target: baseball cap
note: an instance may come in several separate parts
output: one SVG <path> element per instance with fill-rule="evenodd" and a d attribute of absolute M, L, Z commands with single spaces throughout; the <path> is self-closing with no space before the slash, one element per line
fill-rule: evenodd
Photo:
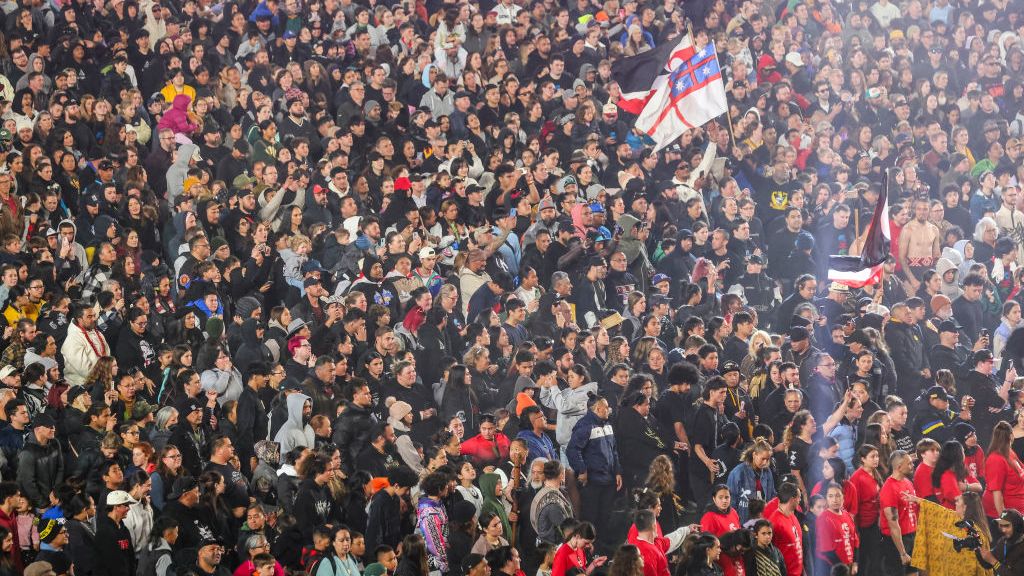
<path fill-rule="evenodd" d="M 662 282 L 670 282 L 671 278 L 666 274 L 662 273 L 658 273 L 653 276 L 651 283 L 652 285 L 656 285 Z"/>
<path fill-rule="evenodd" d="M 33 427 L 56 428 L 56 423 L 52 416 L 45 412 L 35 415 L 32 421 Z"/>
<path fill-rule="evenodd" d="M 934 385 L 928 389 L 927 396 L 929 400 L 936 400 L 949 401 L 949 397 L 947 392 L 943 387 L 938 385 Z"/>
<path fill-rule="evenodd" d="M 670 305 L 672 298 L 669 296 L 662 294 L 655 294 L 650 297 L 650 302 L 652 306 L 656 306 L 662 304 Z"/>
<path fill-rule="evenodd" d="M 186 475 L 175 479 L 171 490 L 168 499 L 173 500 L 179 499 L 182 495 L 191 491 L 198 487 L 198 484 L 196 480 L 190 476 Z"/>
<path fill-rule="evenodd" d="M 418 253 L 419 260 L 430 258 L 436 258 L 437 254 L 434 248 L 428 246 L 420 249 Z"/>
<path fill-rule="evenodd" d="M 955 322 L 951 320 L 946 320 L 939 323 L 938 328 L 939 333 L 947 332 L 951 332 L 955 333 L 959 332 L 959 328 Z"/>
<path fill-rule="evenodd" d="M 740 368 L 738 364 L 732 361 L 726 361 L 722 366 L 721 370 L 721 374 L 724 375 L 731 372 L 740 372 Z"/>
<path fill-rule="evenodd" d="M 129 495 L 126 491 L 120 490 L 115 490 L 107 494 L 106 501 L 107 506 L 113 506 L 136 503 L 137 501 Z"/>

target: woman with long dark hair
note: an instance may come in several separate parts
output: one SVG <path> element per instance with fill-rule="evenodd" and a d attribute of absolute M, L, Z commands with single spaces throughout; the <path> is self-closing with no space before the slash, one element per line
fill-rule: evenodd
<path fill-rule="evenodd" d="M 694 538 L 688 538 L 683 545 L 683 559 L 679 566 L 677 576 L 722 576 L 723 572 L 719 565 L 722 549 L 721 543 L 717 537 L 708 533 L 703 533 Z"/>
<path fill-rule="evenodd" d="M 801 410 L 795 414 L 789 426 L 787 426 L 783 434 L 783 444 L 788 446 L 787 454 L 792 473 L 796 477 L 798 486 L 804 499 L 804 505 L 807 506 L 809 494 L 806 485 L 809 480 L 811 448 L 814 434 L 817 430 L 817 425 L 813 416 L 808 410 Z"/>
<path fill-rule="evenodd" d="M 774 530 L 770 521 L 762 518 L 755 521 L 751 528 L 752 538 L 752 546 L 746 556 L 746 571 L 752 576 L 782 576 L 787 574 L 785 562 L 781 552 L 773 543 Z"/>
<path fill-rule="evenodd" d="M 401 544 L 402 546 L 402 555 L 395 572 L 395 576 L 429 576 L 430 571 L 428 561 L 428 555 L 425 543 L 422 536 L 416 533 L 406 535 Z"/>
<path fill-rule="evenodd" d="M 879 471 L 880 464 L 879 459 L 880 453 L 874 445 L 864 444 L 857 451 L 855 458 L 858 468 L 851 476 L 849 482 L 855 491 L 852 495 L 857 500 L 847 506 L 854 518 L 857 525 L 861 544 L 858 562 L 861 570 L 877 569 L 882 536 L 878 524 L 880 510 L 879 491 L 883 481 Z"/>
<path fill-rule="evenodd" d="M 450 368 L 441 403 L 441 417 L 445 421 L 458 417 L 467 429 L 476 430 L 479 424 L 478 419 L 480 408 L 473 382 L 473 376 L 464 364 L 455 364 Z"/>
<path fill-rule="evenodd" d="M 704 515 L 701 517 L 700 524 L 702 531 L 714 535 L 719 538 L 734 531 L 742 526 L 737 511 L 731 505 L 731 494 L 728 487 L 723 484 L 716 484 L 711 491 L 711 500 L 706 506 Z M 722 555 L 717 561 L 723 572 L 732 575 L 737 574 L 737 565 L 743 564 L 740 559 L 726 555 Z"/>
<path fill-rule="evenodd" d="M 1009 423 L 1001 420 L 994 428 L 985 463 L 985 475 L 986 483 L 982 501 L 985 514 L 990 518 L 997 518 L 1006 508 L 1024 509 L 1024 464 L 1011 448 L 1014 433 Z"/>
<path fill-rule="evenodd" d="M 642 576 L 644 573 L 644 564 L 639 549 L 634 544 L 622 544 L 615 553 L 611 562 L 612 568 L 608 571 L 609 576 Z"/>
<path fill-rule="evenodd" d="M 944 443 L 940 451 L 939 459 L 932 473 L 932 485 L 936 489 L 935 493 L 938 503 L 951 510 L 955 509 L 955 499 L 968 488 L 967 479 L 967 472 L 964 462 L 965 457 L 963 447 L 959 442 L 951 440 Z"/>
<path fill-rule="evenodd" d="M 20 573 L 15 567 L 13 558 L 14 538 L 12 533 L 4 527 L 0 527 L 0 576 L 13 576 Z"/>
<path fill-rule="evenodd" d="M 852 515 L 857 515 L 859 501 L 856 486 L 850 480 L 845 462 L 840 457 L 832 457 L 821 461 L 821 473 L 822 479 L 817 482 L 812 490 L 812 496 L 819 494 L 826 497 L 826 489 L 830 483 L 837 483 L 843 488 L 844 496 L 844 509 Z"/>
<path fill-rule="evenodd" d="M 235 541 L 228 518 L 234 518 L 223 497 L 226 488 L 225 478 L 217 472 L 208 471 L 200 475 L 198 479 L 200 490 L 200 495 L 197 507 L 198 515 L 206 525 L 210 527 L 216 537 L 229 542 Z"/>
<path fill-rule="evenodd" d="M 556 551 L 552 567 L 551 576 L 565 576 L 574 568 L 588 576 L 596 569 L 604 565 L 608 559 L 604 556 L 595 557 L 588 563 L 587 551 L 597 538 L 596 530 L 590 522 L 582 522 L 566 532 L 565 539 Z"/>

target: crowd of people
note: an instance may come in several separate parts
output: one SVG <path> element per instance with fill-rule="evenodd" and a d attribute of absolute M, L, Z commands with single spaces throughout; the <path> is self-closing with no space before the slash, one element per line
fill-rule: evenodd
<path fill-rule="evenodd" d="M 342 0 L 69 0 L 22 2 L 0 2 L 0 340 L 0 576 L 718 576 L 905 575 L 924 567 L 914 539 L 924 510 L 939 506 L 960 521 L 949 535 L 947 569 L 1005 576 L 1024 574 L 1024 334 L 1022 328 L 1024 232 L 1024 4 L 1019 0 L 608 0 L 360 1 Z M 632 58 L 688 35 L 698 49 L 715 43 L 729 104 L 728 117 L 694 128 L 663 149 L 633 127 L 636 117 L 617 105 Z M 892 245 L 880 281 L 856 288 L 827 280 L 830 255 L 859 255 L 884 191 Z"/>

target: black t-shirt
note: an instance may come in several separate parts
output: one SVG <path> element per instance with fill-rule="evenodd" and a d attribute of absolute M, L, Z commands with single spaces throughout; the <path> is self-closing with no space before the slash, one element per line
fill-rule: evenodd
<path fill-rule="evenodd" d="M 791 471 L 800 471 L 803 478 L 807 479 L 808 476 L 810 451 L 811 445 L 798 437 L 794 438 L 788 451 L 788 463 Z"/>
<path fill-rule="evenodd" d="M 669 390 L 662 394 L 655 407 L 655 417 L 665 432 L 674 442 L 676 438 L 675 433 L 675 424 L 681 422 L 692 444 L 694 440 L 691 433 L 694 410 L 692 392 L 679 393 Z"/>
<path fill-rule="evenodd" d="M 224 500 L 230 508 L 246 507 L 249 503 L 249 486 L 245 476 L 231 466 L 226 464 L 218 464 L 211 461 L 206 467 L 206 471 L 213 471 L 218 473 L 224 478 L 225 484 Z"/>
<path fill-rule="evenodd" d="M 716 409 L 702 402 L 693 417 L 692 424 L 692 430 L 688 428 L 689 438 L 692 446 L 702 446 L 707 457 L 711 458 L 714 451 L 719 444 L 720 415 Z M 690 449 L 691 459 L 696 465 L 704 467 L 704 463 L 699 458 L 695 449 Z"/>

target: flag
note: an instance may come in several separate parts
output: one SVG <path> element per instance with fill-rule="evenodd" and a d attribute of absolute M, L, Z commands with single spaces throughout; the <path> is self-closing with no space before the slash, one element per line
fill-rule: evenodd
<path fill-rule="evenodd" d="M 911 565 L 916 568 L 944 576 L 988 576 L 992 574 L 991 570 L 985 570 L 976 562 L 974 553 L 970 550 L 954 551 L 952 538 L 961 538 L 967 535 L 966 530 L 956 525 L 960 518 L 956 512 L 928 500 L 922 500 L 919 504 L 919 517 Z M 991 545 L 989 539 L 982 534 L 982 544 L 987 550 Z"/>
<path fill-rule="evenodd" d="M 710 42 L 687 60 L 672 60 L 672 70 L 650 98 L 636 121 L 635 126 L 654 140 L 656 151 L 670 144 L 690 129 L 701 126 L 729 110 L 723 79 L 714 44 Z"/>
<path fill-rule="evenodd" d="M 676 43 L 667 42 L 651 50 L 617 61 L 612 69 L 612 77 L 619 85 L 621 93 L 618 105 L 622 109 L 637 115 L 643 110 L 644 106 L 660 85 L 664 84 L 673 68 L 692 57 L 695 52 L 691 36 L 687 33 Z"/>
<path fill-rule="evenodd" d="M 860 256 L 847 256 L 829 255 L 828 279 L 853 288 L 859 288 L 879 282 L 882 275 L 882 265 L 890 254 L 891 246 L 888 194 L 888 171 L 883 183 L 882 190 L 874 211 Z"/>

